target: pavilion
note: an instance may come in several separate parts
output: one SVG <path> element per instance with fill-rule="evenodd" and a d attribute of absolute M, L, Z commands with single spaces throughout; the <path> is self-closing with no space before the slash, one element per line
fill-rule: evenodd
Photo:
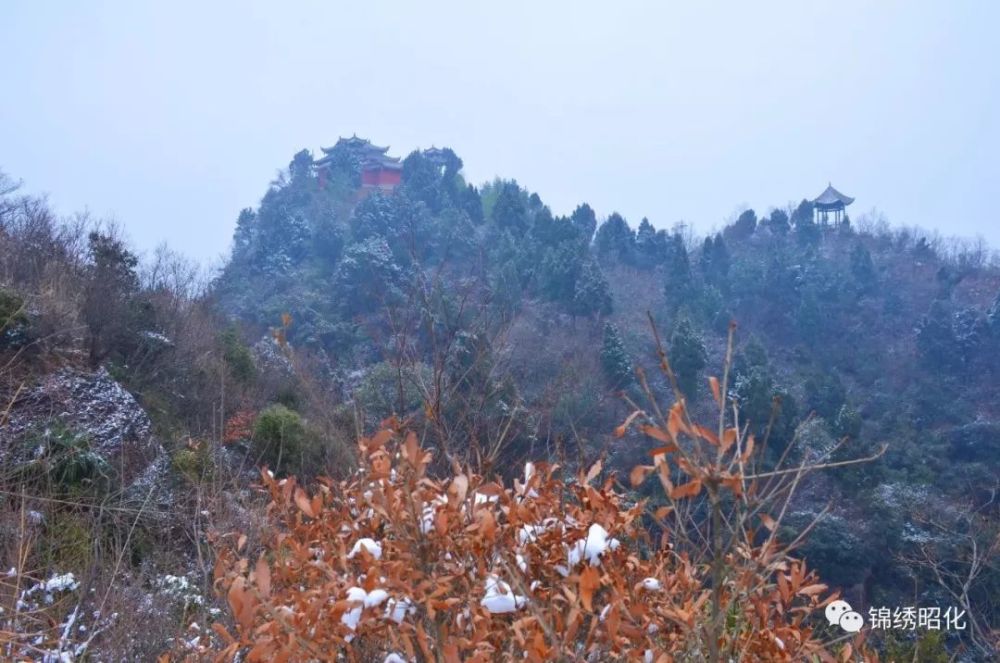
<path fill-rule="evenodd" d="M 854 198 L 844 195 L 833 187 L 829 182 L 828 187 L 815 199 L 811 201 L 818 218 L 823 224 L 827 224 L 831 212 L 833 212 L 834 220 L 834 224 L 839 224 L 845 215 L 845 208 L 849 205 L 854 202 Z"/>

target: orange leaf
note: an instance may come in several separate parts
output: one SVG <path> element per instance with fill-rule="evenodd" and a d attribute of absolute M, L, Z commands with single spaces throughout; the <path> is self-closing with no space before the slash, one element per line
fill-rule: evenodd
<path fill-rule="evenodd" d="M 673 507 L 667 506 L 663 506 L 658 508 L 654 511 L 654 519 L 661 520 L 667 516 L 673 509 Z"/>
<path fill-rule="evenodd" d="M 602 469 L 603 465 L 600 459 L 591 466 L 586 476 L 585 483 L 589 484 L 592 481 L 599 475 Z"/>
<path fill-rule="evenodd" d="M 694 428 L 697 435 L 711 444 L 717 447 L 720 443 L 718 436 L 713 431 L 700 425 L 695 424 Z"/>
<path fill-rule="evenodd" d="M 622 424 L 615 429 L 615 436 L 619 438 L 623 437 L 628 428 L 631 424 L 634 419 L 642 413 L 641 410 L 636 410 L 629 414 L 629 415 Z"/>
<path fill-rule="evenodd" d="M 479 517 L 482 534 L 488 541 L 493 542 L 496 534 L 497 526 L 495 518 L 490 510 L 486 509 L 481 509 Z"/>
<path fill-rule="evenodd" d="M 673 440 L 666 432 L 659 428 L 648 424 L 645 424 L 640 427 L 641 431 L 647 435 L 662 442 L 672 444 Z"/>
<path fill-rule="evenodd" d="M 694 497 L 701 491 L 701 479 L 695 479 L 687 483 L 679 486 L 678 486 L 672 490 L 670 495 L 672 499 L 681 499 L 687 497 Z"/>
<path fill-rule="evenodd" d="M 593 612 L 592 600 L 594 591 L 598 589 L 600 585 L 600 577 L 596 567 L 587 565 L 584 570 L 580 575 L 579 583 L 580 587 L 580 598 L 584 608 L 588 611 Z"/>
<path fill-rule="evenodd" d="M 722 442 L 722 450 L 724 454 L 735 442 L 737 438 L 737 429 L 732 427 L 724 431 Z"/>
<path fill-rule="evenodd" d="M 672 436 L 676 437 L 677 432 L 682 432 L 692 434 L 687 424 L 685 423 L 683 415 L 685 411 L 684 401 L 678 401 L 671 407 L 668 420 L 668 429 Z"/>
<path fill-rule="evenodd" d="M 655 470 L 655 466 L 637 465 L 630 471 L 630 482 L 633 488 L 637 487 L 642 484 L 650 473 Z"/>
<path fill-rule="evenodd" d="M 261 595 L 266 598 L 270 596 L 271 588 L 271 576 L 269 568 L 263 556 L 258 559 L 255 570 L 255 578 L 258 589 Z"/>
<path fill-rule="evenodd" d="M 754 449 L 754 438 L 753 434 L 750 434 L 747 439 L 746 445 L 743 451 L 741 458 L 741 462 L 747 462 L 751 455 Z"/>
<path fill-rule="evenodd" d="M 721 405 L 721 394 L 719 382 L 717 378 L 713 376 L 709 377 L 709 382 L 712 394 L 715 401 L 718 405 Z"/>
<path fill-rule="evenodd" d="M 303 489 L 296 487 L 294 494 L 294 500 L 297 506 L 303 513 L 311 518 L 315 518 L 315 513 L 313 510 L 312 504 L 308 497 Z"/>
<path fill-rule="evenodd" d="M 227 644 L 235 644 L 236 642 L 234 638 L 223 625 L 219 622 L 214 622 L 211 627 Z"/>
<path fill-rule="evenodd" d="M 467 494 L 469 483 L 468 477 L 463 474 L 459 474 L 458 476 L 454 477 L 448 489 L 449 496 L 453 498 L 455 502 L 460 504 L 465 501 Z"/>
<path fill-rule="evenodd" d="M 824 591 L 828 588 L 825 584 L 820 583 L 806 586 L 799 589 L 798 594 L 806 596 L 812 596 L 820 593 Z"/>
<path fill-rule="evenodd" d="M 671 453 L 679 451 L 679 447 L 672 443 L 670 443 L 665 446 L 657 447 L 648 451 L 648 455 L 655 458 L 656 456 L 663 455 L 667 453 Z"/>
<path fill-rule="evenodd" d="M 766 528 L 773 532 L 777 525 L 776 521 L 768 514 L 761 513 L 759 516 L 761 521 Z"/>

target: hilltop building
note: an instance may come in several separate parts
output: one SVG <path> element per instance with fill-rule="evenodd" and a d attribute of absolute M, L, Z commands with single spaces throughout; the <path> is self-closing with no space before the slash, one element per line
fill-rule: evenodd
<path fill-rule="evenodd" d="M 812 202 L 818 220 L 824 224 L 828 223 L 831 211 L 834 217 L 834 223 L 839 224 L 844 216 L 846 207 L 854 202 L 854 198 L 844 195 L 833 187 L 829 182 L 828 187 L 815 199 Z"/>
<path fill-rule="evenodd" d="M 399 158 L 387 156 L 388 147 L 376 146 L 366 139 L 360 138 L 355 135 L 349 138 L 340 138 L 333 147 L 321 147 L 324 156 L 313 163 L 322 179 L 326 170 L 339 154 L 345 154 L 360 167 L 361 186 L 363 190 L 393 191 L 401 182 L 402 165 Z"/>

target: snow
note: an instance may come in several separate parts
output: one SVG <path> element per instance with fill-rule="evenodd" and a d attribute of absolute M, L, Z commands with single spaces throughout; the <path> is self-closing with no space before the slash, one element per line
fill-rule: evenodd
<path fill-rule="evenodd" d="M 484 504 L 494 503 L 499 501 L 499 495 L 488 495 L 476 492 L 474 496 L 474 505 L 476 506 Z"/>
<path fill-rule="evenodd" d="M 388 654 L 385 659 L 383 663 L 408 663 L 407 660 L 398 654 L 393 652 Z"/>
<path fill-rule="evenodd" d="M 363 610 L 363 606 L 357 606 L 345 612 L 341 617 L 341 623 L 345 624 L 351 631 L 355 631 L 361 618 Z"/>
<path fill-rule="evenodd" d="M 388 593 L 382 589 L 375 589 L 370 592 L 364 600 L 364 604 L 366 608 L 376 607 L 385 602 L 388 598 Z"/>
<path fill-rule="evenodd" d="M 527 598 L 513 593 L 509 585 L 498 578 L 494 575 L 490 575 L 487 579 L 485 585 L 486 594 L 480 602 L 488 611 L 494 614 L 511 613 L 525 605 Z"/>
<path fill-rule="evenodd" d="M 600 564 L 600 557 L 608 548 L 608 533 L 604 528 L 597 524 L 592 524 L 589 530 L 583 554 L 588 560 L 592 566 L 596 566 Z"/>
<path fill-rule="evenodd" d="M 55 575 L 43 584 L 44 591 L 50 594 L 65 591 L 70 591 L 74 590 L 79 586 L 79 582 L 77 582 L 73 573 L 70 572 L 62 575 Z"/>
<path fill-rule="evenodd" d="M 642 586 L 646 589 L 652 591 L 660 590 L 662 588 L 661 584 L 658 579 L 651 577 L 646 577 L 642 582 Z"/>
<path fill-rule="evenodd" d="M 407 614 L 406 613 L 416 611 L 409 598 L 404 597 L 398 600 L 393 598 L 389 598 L 386 607 L 383 617 L 391 620 L 400 625 Z"/>
<path fill-rule="evenodd" d="M 380 543 L 368 537 L 360 539 L 355 543 L 347 557 L 351 559 L 360 553 L 362 548 L 377 560 L 380 560 L 382 555 L 382 547 Z"/>

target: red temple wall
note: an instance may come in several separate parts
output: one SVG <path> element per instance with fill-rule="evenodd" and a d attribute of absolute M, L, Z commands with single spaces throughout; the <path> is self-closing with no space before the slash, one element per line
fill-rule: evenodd
<path fill-rule="evenodd" d="M 401 181 L 401 172 L 397 170 L 388 170 L 375 169 L 371 170 L 363 170 L 361 176 L 361 181 L 363 186 L 372 187 L 393 187 L 399 185 Z"/>

